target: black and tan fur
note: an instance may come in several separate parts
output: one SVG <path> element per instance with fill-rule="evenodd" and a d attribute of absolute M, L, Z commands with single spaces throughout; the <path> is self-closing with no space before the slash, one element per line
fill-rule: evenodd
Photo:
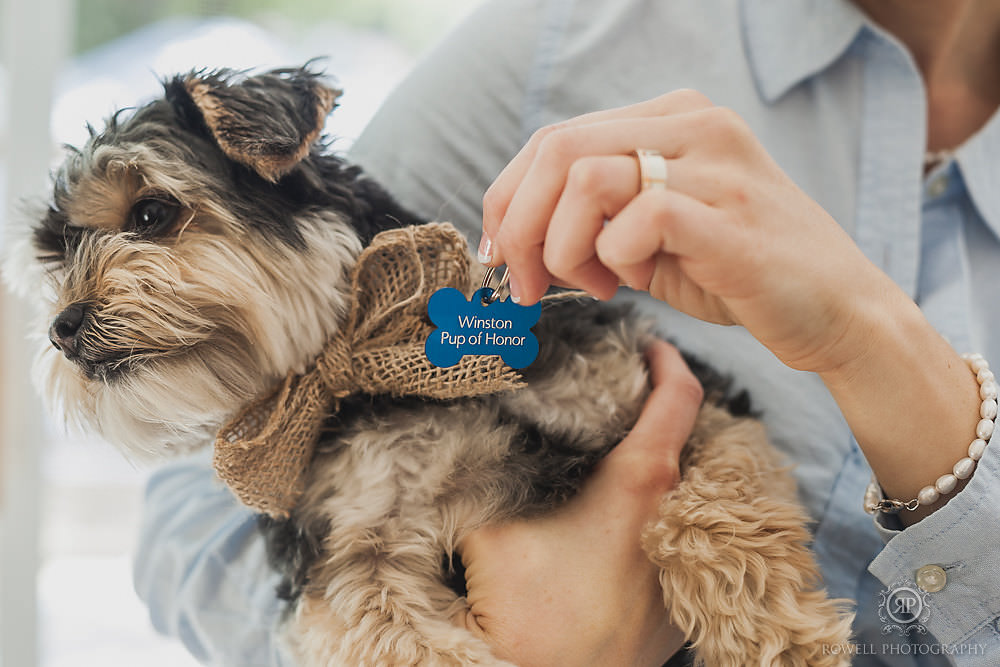
<path fill-rule="evenodd" d="M 119 113 L 82 148 L 71 153 L 56 177 L 51 203 L 17 253 L 25 284 L 42 286 L 46 314 L 36 375 L 53 409 L 71 422 L 102 434 L 131 453 L 156 455 L 203 446 L 236 410 L 293 370 L 303 370 L 342 322 L 349 268 L 363 247 L 380 228 L 421 223 L 355 167 L 329 152 L 317 138 L 338 93 L 305 68 L 250 75 L 229 72 L 195 72 L 166 81 L 164 96 L 130 113 Z M 465 601 L 447 581 L 456 546 L 467 532 L 486 523 L 545 512 L 572 495 L 598 460 L 629 431 L 649 390 L 641 351 L 650 334 L 626 313 L 592 303 L 570 302 L 547 306 L 535 331 L 542 347 L 538 360 L 524 372 L 526 388 L 502 395 L 442 402 L 355 395 L 328 421 L 304 496 L 289 521 L 266 526 L 276 561 L 289 577 L 283 592 L 292 601 L 284 632 L 303 666 L 499 665 L 486 644 L 449 622 Z M 695 646 L 694 657 L 712 664 L 838 665 L 820 647 L 846 641 L 850 618 L 818 590 L 805 516 L 759 425 L 710 369 L 691 360 L 707 389 L 705 406 L 683 459 L 683 482 L 664 500 L 660 520 L 643 536 L 649 554 L 663 569 L 664 600 Z M 761 558 L 778 570 L 760 573 Z"/>

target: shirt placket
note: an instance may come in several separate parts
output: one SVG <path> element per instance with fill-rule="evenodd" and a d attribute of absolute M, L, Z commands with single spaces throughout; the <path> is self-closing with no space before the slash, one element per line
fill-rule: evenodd
<path fill-rule="evenodd" d="M 974 351 L 971 332 L 969 289 L 970 273 L 963 222 L 968 208 L 968 200 L 962 196 L 961 179 L 953 165 L 931 176 L 925 189 L 926 195 L 923 210 L 921 256 L 917 300 L 926 317 L 935 327 L 959 352 Z"/>

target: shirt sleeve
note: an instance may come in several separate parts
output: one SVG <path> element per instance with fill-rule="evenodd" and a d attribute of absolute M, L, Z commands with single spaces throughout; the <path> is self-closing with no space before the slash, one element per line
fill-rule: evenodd
<path fill-rule="evenodd" d="M 256 516 L 238 502 L 216 476 L 210 462 L 210 451 L 206 450 L 185 459 L 174 461 L 156 471 L 148 481 L 133 574 L 137 594 L 147 604 L 153 626 L 161 633 L 179 639 L 200 663 L 221 667 L 286 667 L 292 665 L 278 641 L 280 620 L 286 604 L 275 595 L 281 576 L 269 566 L 263 536 L 258 530 Z"/>
<path fill-rule="evenodd" d="M 942 507 L 916 524 L 899 531 L 876 517 L 876 526 L 886 543 L 885 547 L 869 566 L 869 571 L 887 586 L 902 582 L 916 583 L 916 572 L 927 565 L 941 567 L 946 577 L 944 588 L 927 594 L 928 617 L 924 625 L 942 643 L 953 649 L 949 654 L 959 665 L 980 666 L 995 665 L 1000 648 L 1000 553 L 997 549 L 997 537 L 1000 533 L 1000 462 L 1000 439 L 994 434 L 969 483 Z"/>

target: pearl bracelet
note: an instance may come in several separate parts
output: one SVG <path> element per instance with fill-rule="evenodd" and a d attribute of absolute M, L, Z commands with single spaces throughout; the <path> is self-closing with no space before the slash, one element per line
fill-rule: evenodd
<path fill-rule="evenodd" d="M 969 446 L 968 455 L 957 462 L 954 466 L 952 472 L 941 476 L 934 483 L 921 489 L 916 498 L 906 501 L 885 498 L 880 485 L 874 475 L 865 492 L 864 507 L 869 514 L 879 512 L 894 514 L 904 510 L 912 511 L 923 505 L 931 505 L 938 501 L 941 496 L 949 494 L 956 488 L 959 481 L 969 478 L 983 455 L 988 441 L 992 435 L 998 411 L 998 387 L 995 378 L 983 356 L 977 353 L 961 355 L 975 375 L 980 386 L 980 419 L 976 428 L 976 437 Z"/>

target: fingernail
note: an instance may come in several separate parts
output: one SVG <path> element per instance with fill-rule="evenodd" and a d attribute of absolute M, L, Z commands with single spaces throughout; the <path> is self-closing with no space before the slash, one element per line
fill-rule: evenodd
<path fill-rule="evenodd" d="M 479 263 L 486 264 L 492 261 L 493 253 L 492 249 L 493 245 L 492 240 L 484 233 L 481 238 L 478 249 L 477 256 Z"/>
<path fill-rule="evenodd" d="M 508 286 L 511 300 L 515 303 L 520 303 L 521 299 L 521 292 L 519 282 L 512 273 L 509 276 Z"/>

